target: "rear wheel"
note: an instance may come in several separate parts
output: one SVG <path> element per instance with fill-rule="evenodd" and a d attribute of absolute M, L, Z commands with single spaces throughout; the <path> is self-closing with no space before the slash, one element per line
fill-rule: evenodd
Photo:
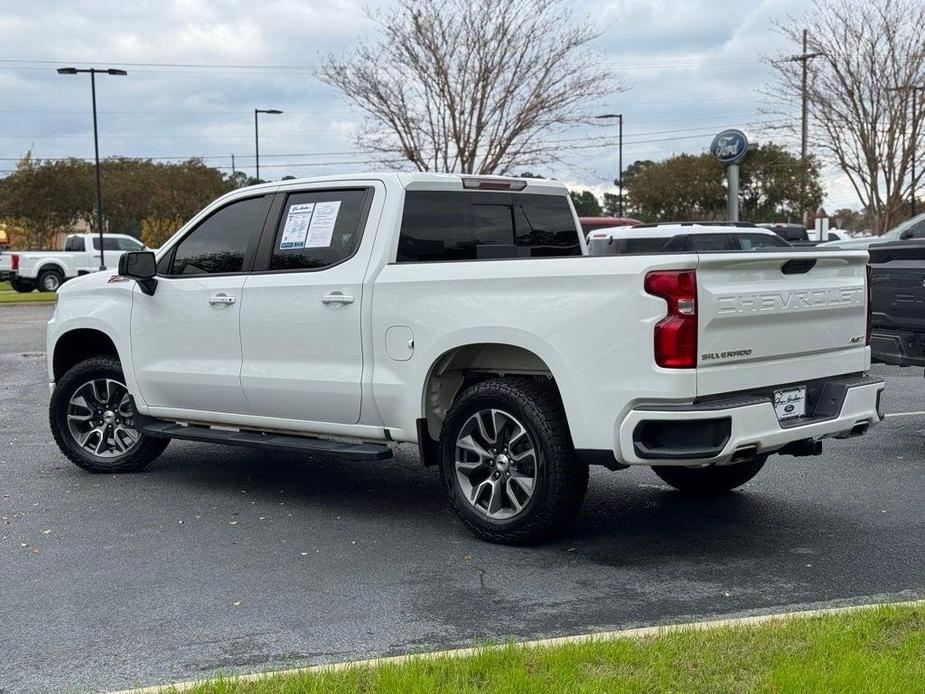
<path fill-rule="evenodd" d="M 70 369 L 56 384 L 49 407 L 50 426 L 56 442 L 62 452 L 78 466 L 92 472 L 134 472 L 143 469 L 163 452 L 170 440 L 147 437 L 138 431 L 136 416 L 119 361 L 111 357 L 95 357 L 79 363 Z"/>
<path fill-rule="evenodd" d="M 687 494 L 705 496 L 725 493 L 746 483 L 758 474 L 767 460 L 767 456 L 760 456 L 749 461 L 722 466 L 691 467 L 675 466 L 653 466 L 652 468 L 656 475 L 669 485 Z"/>
<path fill-rule="evenodd" d="M 60 287 L 63 281 L 63 276 L 61 271 L 49 269 L 41 272 L 38 277 L 38 287 L 40 291 L 51 292 L 57 291 Z"/>
<path fill-rule="evenodd" d="M 588 466 L 576 460 L 560 398 L 551 384 L 527 378 L 498 378 L 479 383 L 462 392 L 447 413 L 440 438 L 441 466 L 444 482 L 458 515 L 469 529 L 481 538 L 492 542 L 516 544 L 537 540 L 568 524 L 580 509 L 588 484 Z"/>
<path fill-rule="evenodd" d="M 15 276 L 10 279 L 11 288 L 20 293 L 28 293 L 34 290 L 35 288 L 34 282 Z"/>

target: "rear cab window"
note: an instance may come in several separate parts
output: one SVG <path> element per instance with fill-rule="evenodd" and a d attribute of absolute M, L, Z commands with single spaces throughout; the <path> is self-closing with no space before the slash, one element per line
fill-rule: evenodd
<path fill-rule="evenodd" d="M 406 194 L 396 262 L 437 262 L 499 258 L 560 257 L 582 255 L 578 229 L 566 196 L 526 193 L 430 191 L 410 190 Z"/>

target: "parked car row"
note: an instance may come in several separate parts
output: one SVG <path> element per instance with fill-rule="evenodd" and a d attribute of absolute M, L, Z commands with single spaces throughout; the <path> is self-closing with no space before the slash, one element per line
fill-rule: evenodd
<path fill-rule="evenodd" d="M 622 227 L 594 231 L 587 237 L 590 255 L 615 255 L 681 252 L 748 251 L 760 249 L 789 247 L 789 243 L 773 232 L 745 223 L 682 222 L 676 223 L 642 224 L 632 227 Z"/>

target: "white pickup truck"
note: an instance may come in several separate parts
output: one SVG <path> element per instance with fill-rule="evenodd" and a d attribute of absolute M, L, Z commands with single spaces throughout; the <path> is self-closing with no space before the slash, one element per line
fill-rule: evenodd
<path fill-rule="evenodd" d="M 424 465 L 438 465 L 455 510 L 470 529 L 489 541 L 521 543 L 553 532 L 577 513 L 586 492 L 589 463 L 614 469 L 649 465 L 666 483 L 689 493 L 720 493 L 742 485 L 757 473 L 770 454 L 818 455 L 823 438 L 859 436 L 880 420 L 881 381 L 866 375 L 870 363 L 866 252 L 777 247 L 734 252 L 679 252 L 590 257 L 565 188 L 556 182 L 490 177 L 391 173 L 299 180 L 242 189 L 222 197 L 197 215 L 157 252 L 126 253 L 116 273 L 93 273 L 63 286 L 47 334 L 51 429 L 60 448 L 75 464 L 94 472 L 141 471 L 173 438 L 377 461 L 390 457 L 394 442 L 417 443 Z"/>
<path fill-rule="evenodd" d="M 0 265 L 0 270 L 8 269 L 12 288 L 20 292 L 30 292 L 36 289 L 43 291 L 56 291 L 67 280 L 82 275 L 98 271 L 100 267 L 100 239 L 98 234 L 73 234 L 65 237 L 63 251 L 34 251 L 14 252 L 0 256 L 4 264 L 9 262 L 9 269 Z M 118 266 L 118 258 L 125 252 L 142 250 L 145 246 L 133 237 L 121 234 L 103 234 L 103 258 L 107 267 L 114 268 Z"/>

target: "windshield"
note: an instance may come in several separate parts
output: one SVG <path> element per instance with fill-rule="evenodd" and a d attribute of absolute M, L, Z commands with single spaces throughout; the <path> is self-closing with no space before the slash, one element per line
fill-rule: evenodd
<path fill-rule="evenodd" d="M 884 239 L 898 239 L 902 234 L 904 232 L 916 226 L 921 223 L 925 222 L 925 213 L 923 213 L 907 220 L 896 227 L 885 233 L 879 238 Z"/>

